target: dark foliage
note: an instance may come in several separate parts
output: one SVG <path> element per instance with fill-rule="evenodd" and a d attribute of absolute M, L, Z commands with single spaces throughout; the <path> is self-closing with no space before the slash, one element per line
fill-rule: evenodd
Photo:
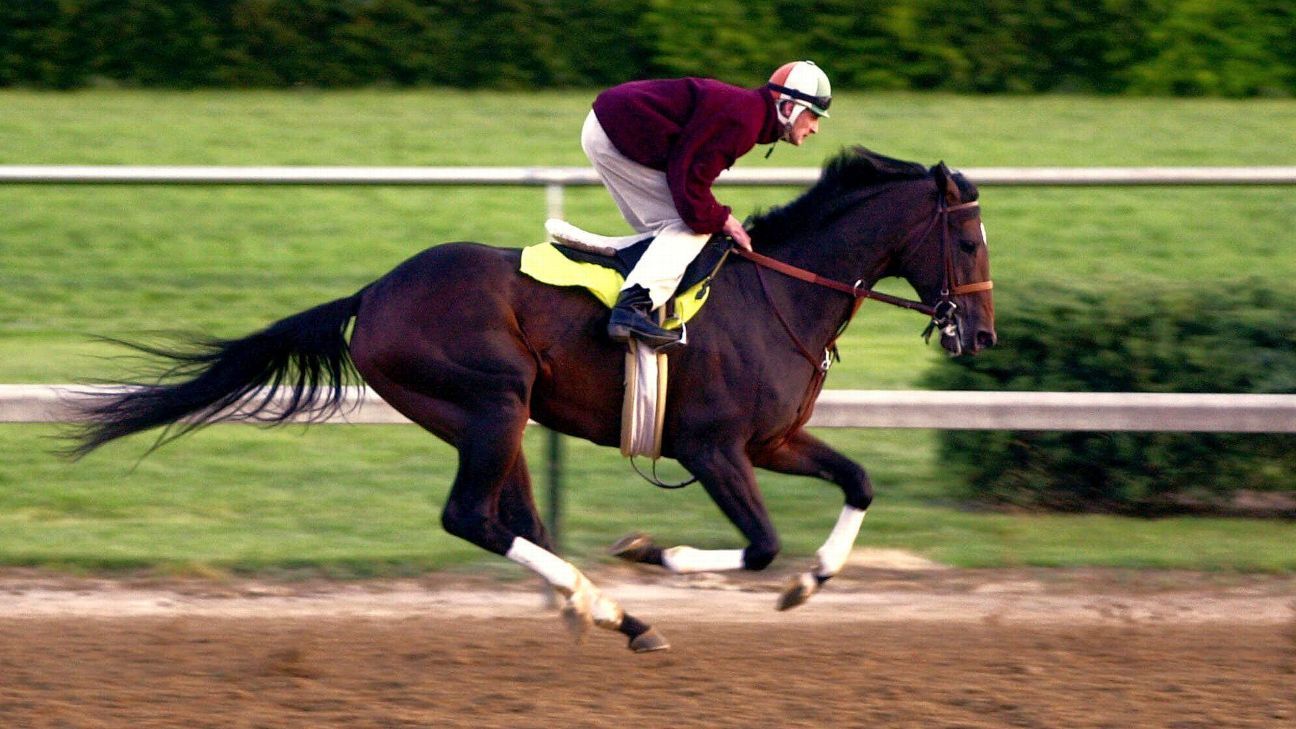
<path fill-rule="evenodd" d="M 1296 94 L 1296 10 L 1288 0 L 1105 0 L 1083 3 L 1053 0 L 718 0 L 703 4 L 674 0 L 67 0 L 20 0 L 0 4 L 0 85 L 69 88 L 101 83 L 162 87 L 245 86 L 261 87 L 398 85 L 473 88 L 588 88 L 653 76 L 704 75 L 755 86 L 778 64 L 794 58 L 812 58 L 828 69 L 839 88 L 874 89 L 907 88 L 978 92 L 1065 91 L 1244 96 Z"/>
<path fill-rule="evenodd" d="M 973 359 L 950 360 L 930 372 L 925 384 L 938 389 L 1098 392 L 1232 393 L 1296 393 L 1296 293 L 1274 290 L 1252 281 L 1156 289 L 1079 290 L 1047 286 L 1034 287 L 1048 295 L 1018 296 L 998 314 L 999 346 Z M 1016 432 L 948 431 L 942 438 L 942 459 L 962 467 L 972 496 L 989 501 L 1068 510 L 1158 513 L 1186 506 L 1228 505 L 1237 491 L 1293 491 L 1290 473 L 1296 472 L 1296 436 L 1198 433 Z"/>

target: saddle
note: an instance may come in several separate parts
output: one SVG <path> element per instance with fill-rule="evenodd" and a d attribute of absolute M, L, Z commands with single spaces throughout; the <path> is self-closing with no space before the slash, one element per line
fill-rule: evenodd
<path fill-rule="evenodd" d="M 625 279 L 647 249 L 653 238 L 639 235 L 616 237 L 602 236 L 584 231 L 564 221 L 553 219 L 546 222 L 546 229 L 554 240 L 525 248 L 522 253 L 521 272 L 538 281 L 557 286 L 572 286 L 584 288 L 610 309 L 614 306 Z M 664 328 L 680 328 L 699 311 L 710 293 L 710 281 L 726 258 L 728 246 L 723 236 L 714 236 L 688 267 L 673 297 L 664 307 Z"/>

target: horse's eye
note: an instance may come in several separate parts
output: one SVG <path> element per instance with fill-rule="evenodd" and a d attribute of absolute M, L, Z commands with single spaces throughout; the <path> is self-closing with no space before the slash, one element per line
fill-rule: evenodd
<path fill-rule="evenodd" d="M 960 239 L 959 244 L 962 250 L 967 253 L 973 253 L 975 250 L 978 243 L 977 241 L 969 239 Z"/>

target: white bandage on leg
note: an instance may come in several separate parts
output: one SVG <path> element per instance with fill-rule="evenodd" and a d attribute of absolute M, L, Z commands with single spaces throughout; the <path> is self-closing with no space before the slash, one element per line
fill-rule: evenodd
<path fill-rule="evenodd" d="M 557 589 L 569 595 L 577 589 L 581 575 L 574 566 L 550 552 L 521 537 L 516 537 L 505 556 L 509 559 L 537 573 Z"/>
<path fill-rule="evenodd" d="M 686 546 L 678 546 L 663 551 L 662 560 L 665 567 L 674 573 L 687 573 L 737 570 L 744 568 L 743 550 L 701 550 Z"/>
<path fill-rule="evenodd" d="M 816 576 L 823 578 L 831 577 L 840 571 L 850 554 L 861 527 L 866 511 L 845 505 L 830 535 L 822 547 L 817 551 L 818 565 L 815 571 Z"/>

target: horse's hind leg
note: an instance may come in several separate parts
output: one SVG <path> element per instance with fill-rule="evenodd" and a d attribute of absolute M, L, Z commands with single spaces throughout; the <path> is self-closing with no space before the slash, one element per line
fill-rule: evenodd
<path fill-rule="evenodd" d="M 665 639 L 648 625 L 617 607 L 610 609 L 613 615 L 620 614 L 620 619 L 600 622 L 599 612 L 601 600 L 606 600 L 588 580 L 577 580 L 577 589 L 568 595 L 546 576 L 546 580 L 569 600 L 563 609 L 564 618 L 579 636 L 591 622 L 619 631 L 628 638 L 630 647 L 638 653 L 666 649 L 669 645 Z M 498 512 L 505 525 L 524 542 L 529 542 L 558 560 L 551 538 L 536 508 L 530 479 L 523 454 L 519 452 L 511 470 L 502 483 L 498 501 Z M 518 559 L 519 553 L 509 557 L 535 570 L 531 565 Z M 521 553 L 530 552 L 529 548 L 524 544 L 519 547 Z M 558 567 L 560 574 L 566 572 L 566 568 Z M 539 557 L 545 562 L 550 562 L 549 557 Z"/>
<path fill-rule="evenodd" d="M 528 419 L 525 405 L 515 397 L 499 396 L 494 402 L 480 396 L 468 407 L 446 401 L 394 382 L 373 370 L 364 373 L 371 386 L 402 414 L 457 447 L 460 466 L 443 510 L 442 523 L 447 532 L 520 564 L 540 575 L 567 600 L 563 616 L 579 637 L 591 624 L 621 632 L 629 638 L 631 648 L 638 652 L 668 648 L 668 643 L 647 625 L 623 612 L 617 603 L 603 595 L 579 570 L 553 553 L 551 541 L 536 510 L 520 442 Z"/>
<path fill-rule="evenodd" d="M 551 552 L 557 552 L 556 547 L 536 507 L 531 481 L 524 454 L 519 451 L 513 466 L 501 485 L 498 502 L 499 515 L 505 524 L 515 535 L 523 537 Z"/>

